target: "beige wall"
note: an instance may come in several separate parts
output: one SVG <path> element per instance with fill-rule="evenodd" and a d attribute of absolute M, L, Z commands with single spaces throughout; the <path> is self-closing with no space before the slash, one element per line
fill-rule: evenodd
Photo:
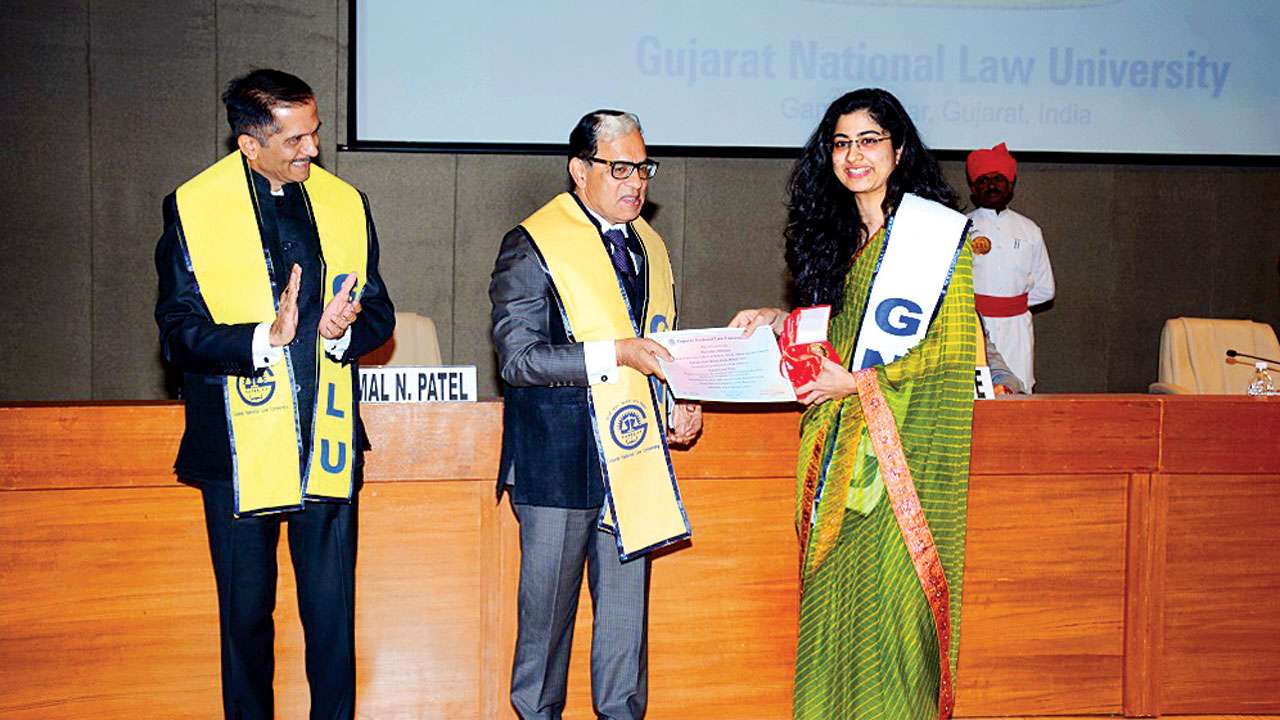
<path fill-rule="evenodd" d="M 322 162 L 369 193 L 379 229 L 385 278 L 398 307 L 435 317 L 446 362 L 477 364 L 482 395 L 495 392 L 485 288 L 501 234 L 563 186 L 563 162 L 558 157 L 337 152 L 345 136 L 347 2 L 340 0 L 95 2 L 66 0 L 0 7 L 0 137 L 5 138 L 0 217 L 5 302 L 0 303 L 0 363 L 17 370 L 0 379 L 0 400 L 160 398 L 167 394 L 152 315 L 155 287 L 152 253 L 161 228 L 160 201 L 165 194 L 226 151 L 229 140 L 218 97 L 227 80 L 255 66 L 272 66 L 298 73 L 316 88 L 325 125 Z M 1023 163 L 1015 206 L 1043 226 L 1059 284 L 1054 307 L 1037 315 L 1037 370 L 1042 391 L 1141 391 L 1155 376 L 1159 328 L 1167 316 L 1232 316 L 1280 323 L 1276 266 L 1280 235 L 1280 172 L 1275 168 Z M 686 327 L 722 323 L 740 306 L 783 302 L 786 278 L 781 255 L 787 159 L 667 157 L 652 190 L 652 221 L 671 246 Z M 947 175 L 960 188 L 962 165 L 947 160 Z M 588 108 L 565 108 L 565 131 Z"/>

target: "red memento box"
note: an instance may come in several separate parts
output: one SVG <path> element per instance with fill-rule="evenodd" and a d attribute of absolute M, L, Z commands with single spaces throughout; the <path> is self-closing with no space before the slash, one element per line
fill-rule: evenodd
<path fill-rule="evenodd" d="M 836 363 L 840 362 L 838 355 L 827 338 L 830 310 L 829 304 L 795 309 L 785 318 L 783 330 L 778 340 L 782 357 L 781 364 L 783 374 L 789 378 L 795 388 L 816 379 L 822 368 L 821 358 L 825 357 Z"/>

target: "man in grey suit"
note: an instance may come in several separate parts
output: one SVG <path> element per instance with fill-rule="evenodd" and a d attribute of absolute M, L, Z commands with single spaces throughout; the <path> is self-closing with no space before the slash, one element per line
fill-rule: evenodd
<path fill-rule="evenodd" d="M 645 317 L 651 298 L 649 269 L 670 264 L 666 257 L 653 258 L 635 229 L 657 163 L 648 158 L 638 118 L 629 113 L 601 109 L 584 116 L 570 134 L 568 168 L 573 192 L 553 200 L 584 251 L 607 273 L 600 247 L 607 252 L 618 280 L 589 286 L 557 284 L 543 254 L 549 247 L 557 224 L 538 223 L 538 238 L 528 230 L 538 213 L 505 235 L 491 279 L 493 335 L 504 385 L 504 434 L 498 494 L 508 490 L 520 525 L 521 561 L 518 603 L 518 632 L 511 686 L 511 703 L 523 719 L 560 718 L 565 704 L 570 651 L 584 563 L 593 603 L 591 670 L 593 703 L 599 718 L 643 718 L 647 703 L 647 555 L 622 563 L 614 536 L 596 527 L 606 497 L 588 388 L 599 383 L 615 383 L 623 365 L 651 377 L 662 378 L 658 358 L 671 359 L 665 348 L 643 335 L 668 319 Z M 617 302 L 621 293 L 635 330 L 612 339 L 576 340 L 566 302 L 589 308 Z M 667 436 L 671 443 L 690 444 L 702 429 L 700 406 L 680 403 L 673 411 Z M 671 291 L 655 283 L 659 295 Z M 657 238 L 644 224 L 646 237 Z"/>

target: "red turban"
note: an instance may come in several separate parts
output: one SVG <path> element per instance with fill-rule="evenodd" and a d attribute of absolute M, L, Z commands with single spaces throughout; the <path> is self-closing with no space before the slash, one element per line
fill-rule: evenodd
<path fill-rule="evenodd" d="M 967 175 L 970 182 L 977 178 L 992 172 L 998 172 L 1011 181 L 1016 179 L 1017 162 L 1008 151 L 1005 143 L 1001 143 L 990 149 L 981 149 L 971 152 L 968 156 L 966 162 Z"/>

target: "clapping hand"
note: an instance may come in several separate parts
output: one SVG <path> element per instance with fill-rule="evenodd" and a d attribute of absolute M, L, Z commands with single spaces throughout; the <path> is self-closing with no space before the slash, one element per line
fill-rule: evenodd
<path fill-rule="evenodd" d="M 276 317 L 269 330 L 269 344 L 274 347 L 281 347 L 291 343 L 296 333 L 298 321 L 298 298 L 302 271 L 298 263 L 292 266 L 289 280 L 280 297 Z"/>
<path fill-rule="evenodd" d="M 322 337 L 332 340 L 340 338 L 344 335 L 350 325 L 354 323 L 362 308 L 358 300 L 353 299 L 353 289 L 357 280 L 355 273 L 348 273 L 341 286 L 329 303 L 325 307 L 319 322 L 319 330 Z"/>

